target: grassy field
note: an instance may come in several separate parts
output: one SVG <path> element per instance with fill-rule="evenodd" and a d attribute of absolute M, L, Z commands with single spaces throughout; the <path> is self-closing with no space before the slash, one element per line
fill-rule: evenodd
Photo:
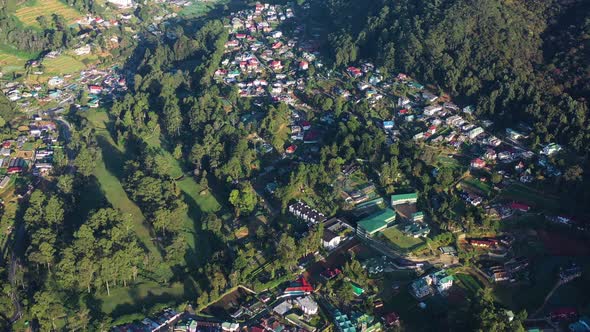
<path fill-rule="evenodd" d="M 195 1 L 190 5 L 184 8 L 180 11 L 180 15 L 187 17 L 198 17 L 206 15 L 210 11 L 215 7 L 219 5 L 227 4 L 230 1 L 226 0 L 206 0 L 204 1 Z"/>
<path fill-rule="evenodd" d="M 119 180 L 122 175 L 124 160 L 124 151 L 117 146 L 109 134 L 106 128 L 108 117 L 106 112 L 97 111 L 87 112 L 87 117 L 89 121 L 96 129 L 97 140 L 102 150 L 102 154 L 103 158 L 97 162 L 94 173 L 106 198 L 114 207 L 131 216 L 135 226 L 135 230 L 140 240 L 143 244 L 150 252 L 158 257 L 162 257 L 159 251 L 151 240 L 152 237 L 149 229 L 144 222 L 145 218 L 137 205 L 129 199 Z"/>
<path fill-rule="evenodd" d="M 154 282 L 145 282 L 137 285 L 132 288 L 116 288 L 112 290 L 110 296 L 103 294 L 96 297 L 100 303 L 102 312 L 117 317 L 130 314 L 137 312 L 136 308 L 136 304 L 140 304 L 146 309 L 150 307 L 150 304 L 159 303 L 168 304 L 174 304 L 180 298 L 184 298 L 185 294 L 185 285 L 178 283 L 173 284 L 169 287 L 164 287 Z"/>
<path fill-rule="evenodd" d="M 31 53 L 18 50 L 13 47 L 8 45 L 0 44 L 0 67 L 4 73 L 24 70 L 24 66 L 28 60 L 38 57 L 39 53 Z"/>
<path fill-rule="evenodd" d="M 20 21 L 26 25 L 37 27 L 41 27 L 37 21 L 37 17 L 42 16 L 49 16 L 47 20 L 51 20 L 51 14 L 57 14 L 63 16 L 66 22 L 70 24 L 75 23 L 76 20 L 83 15 L 75 9 L 58 0 L 36 0 L 33 5 L 25 6 L 18 9 L 15 14 Z"/>
<path fill-rule="evenodd" d="M 405 251 L 410 251 L 414 248 L 424 243 L 423 239 L 410 237 L 405 235 L 399 230 L 395 227 L 390 227 L 382 232 L 382 234 L 392 245 L 395 249 Z"/>
<path fill-rule="evenodd" d="M 467 292 L 469 297 L 472 297 L 476 295 L 478 290 L 482 288 L 482 286 L 472 275 L 463 273 L 458 273 L 454 275 L 454 276 L 458 282 L 457 284 L 461 287 L 465 289 Z"/>
<path fill-rule="evenodd" d="M 481 182 L 480 180 L 472 177 L 465 179 L 461 181 L 462 184 L 470 187 L 475 189 L 488 196 L 490 195 L 492 189 L 488 183 Z"/>
<path fill-rule="evenodd" d="M 45 66 L 45 74 L 60 75 L 73 73 L 78 72 L 86 67 L 82 62 L 70 56 L 66 55 L 62 55 L 56 58 L 43 61 L 43 65 Z"/>

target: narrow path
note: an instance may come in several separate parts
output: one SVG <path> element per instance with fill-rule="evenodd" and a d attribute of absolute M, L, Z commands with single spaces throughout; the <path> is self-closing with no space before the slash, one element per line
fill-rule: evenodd
<path fill-rule="evenodd" d="M 544 301 L 541 306 L 537 309 L 531 317 L 537 317 L 542 311 L 545 307 L 548 301 L 552 296 L 553 296 L 554 292 L 563 284 L 560 279 L 554 286 L 551 290 L 547 295 L 544 300 Z"/>

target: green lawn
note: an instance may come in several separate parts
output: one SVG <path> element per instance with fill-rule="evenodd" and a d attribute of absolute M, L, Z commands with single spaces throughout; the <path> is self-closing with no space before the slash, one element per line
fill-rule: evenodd
<path fill-rule="evenodd" d="M 102 312 L 113 317 L 117 317 L 130 314 L 137 312 L 137 307 L 147 308 L 156 303 L 167 303 L 172 304 L 176 303 L 178 299 L 185 298 L 185 285 L 178 283 L 173 284 L 169 287 L 163 287 L 155 282 L 143 282 L 136 285 L 132 288 L 116 288 L 111 290 L 110 297 L 105 293 L 96 297 L 100 302 Z"/>
<path fill-rule="evenodd" d="M 481 182 L 479 179 L 474 178 L 470 177 L 472 178 L 467 178 L 461 181 L 462 184 L 473 188 L 481 192 L 487 196 L 491 195 L 490 194 L 492 189 L 488 183 Z"/>
<path fill-rule="evenodd" d="M 405 251 L 409 251 L 415 248 L 424 243 L 423 239 L 410 237 L 405 235 L 399 230 L 395 227 L 391 227 L 380 233 L 390 242 L 390 243 L 394 249 L 399 250 Z"/>
<path fill-rule="evenodd" d="M 472 297 L 477 294 L 477 291 L 482 288 L 482 286 L 472 275 L 463 273 L 458 273 L 453 276 L 457 279 L 456 280 L 458 285 L 463 288 L 467 291 L 469 297 Z"/>

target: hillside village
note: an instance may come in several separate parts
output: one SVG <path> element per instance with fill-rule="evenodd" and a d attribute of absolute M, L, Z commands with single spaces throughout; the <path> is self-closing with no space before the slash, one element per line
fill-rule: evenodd
<path fill-rule="evenodd" d="M 320 37 L 309 34 L 302 18 L 308 16 L 309 6 L 258 4 L 232 14 L 223 20 L 229 33 L 220 67 L 214 71 L 215 84 L 230 88 L 254 107 L 240 114 L 241 125 L 262 123 L 269 105 L 288 109 L 280 140 L 273 135 L 255 134 L 250 141 L 261 161 L 252 179 L 258 198 L 266 204 L 256 217 L 285 219 L 302 238 L 321 229 L 321 250 L 300 258 L 297 270 L 267 274 L 263 268 L 252 274 L 257 283 L 274 286 L 261 290 L 238 286 L 213 304 L 184 311 L 167 308 L 116 326 L 111 331 L 324 331 L 329 327 L 341 332 L 396 330 L 406 322 L 418 322 L 425 317 L 440 317 L 449 308 L 459 308 L 469 302 L 480 288 L 495 287 L 504 291 L 534 285 L 545 264 L 525 247 L 539 242 L 536 236 L 509 226 L 535 217 L 558 229 L 581 234 L 590 230 L 588 221 L 546 204 L 534 185 L 543 181 L 558 181 L 567 169 L 556 157 L 568 150 L 554 142 L 534 149 L 527 139 L 531 129 L 526 123 L 515 123 L 512 128 L 499 129 L 491 119 L 477 118 L 475 106 L 456 103 L 449 97 L 401 72 L 395 77 L 386 77 L 370 62 L 332 69 L 324 64 Z M 6 202 L 25 197 L 58 167 L 76 172 L 69 154 L 70 126 L 63 114 L 84 114 L 112 104 L 126 93 L 131 75 L 114 63 L 92 65 L 71 73 L 46 77 L 47 81 L 4 80 L 1 91 L 23 112 L 17 130 L 3 139 L 0 154 L 0 196 Z M 311 188 L 298 188 L 296 197 L 284 203 L 278 193 L 290 183 L 288 174 L 302 164 L 318 164 L 326 137 L 348 123 L 379 129 L 387 145 L 396 149 L 409 142 L 432 152 L 420 165 L 430 181 L 445 182 L 444 188 L 429 191 L 398 168 L 395 185 L 380 183 L 381 170 L 368 168 L 367 161 L 338 165 L 339 175 L 332 182 L 333 197 L 323 197 Z M 565 304 L 545 309 L 526 323 L 528 331 L 581 331 L 588 318 Z M 576 261 L 563 265 L 561 261 L 546 274 L 547 284 L 564 285 L 579 279 L 585 270 Z M 124 10 L 119 21 L 87 16 L 77 22 L 99 32 L 135 18 L 126 10 L 135 5 L 130 1 L 113 1 Z M 57 50 L 29 63 L 34 75 L 43 75 L 44 61 L 68 51 L 84 57 L 97 50 L 87 35 L 71 50 Z M 539 231 L 539 237 L 551 255 L 560 256 L 560 243 L 568 242 L 575 253 L 577 242 L 551 236 L 550 231 Z M 465 214 L 494 226 L 476 233 L 457 221 Z M 336 103 L 338 99 L 356 105 L 340 116 L 321 103 Z M 236 218 L 223 230 L 232 234 L 249 227 L 247 218 Z M 238 238 L 227 247 L 249 246 L 250 239 Z M 147 32 L 156 36 L 165 34 L 155 23 Z M 360 122 L 369 117 L 361 113 L 365 108 L 372 110 L 371 121 Z M 165 11 L 158 21 L 177 17 Z M 515 313 L 506 309 L 506 320 L 513 321 Z M 172 5 L 182 7 L 190 4 L 175 0 Z M 409 163 L 403 170 L 414 170 L 416 166 Z M 113 47 L 119 38 L 108 38 Z M 142 34 L 129 33 L 139 40 Z"/>

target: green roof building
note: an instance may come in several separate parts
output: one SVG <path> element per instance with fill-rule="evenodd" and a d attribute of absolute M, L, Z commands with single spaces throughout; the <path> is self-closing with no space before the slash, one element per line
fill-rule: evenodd
<path fill-rule="evenodd" d="M 392 206 L 404 204 L 413 204 L 417 203 L 418 193 L 409 193 L 407 194 L 400 194 L 392 195 L 391 198 L 391 204 Z"/>
<path fill-rule="evenodd" d="M 386 208 L 371 215 L 362 220 L 357 223 L 357 233 L 361 236 L 371 236 L 385 229 L 391 225 L 395 220 L 396 216 L 396 212 L 390 208 Z"/>
<path fill-rule="evenodd" d="M 357 296 L 360 296 L 366 291 L 354 283 L 350 282 L 354 294 Z"/>

